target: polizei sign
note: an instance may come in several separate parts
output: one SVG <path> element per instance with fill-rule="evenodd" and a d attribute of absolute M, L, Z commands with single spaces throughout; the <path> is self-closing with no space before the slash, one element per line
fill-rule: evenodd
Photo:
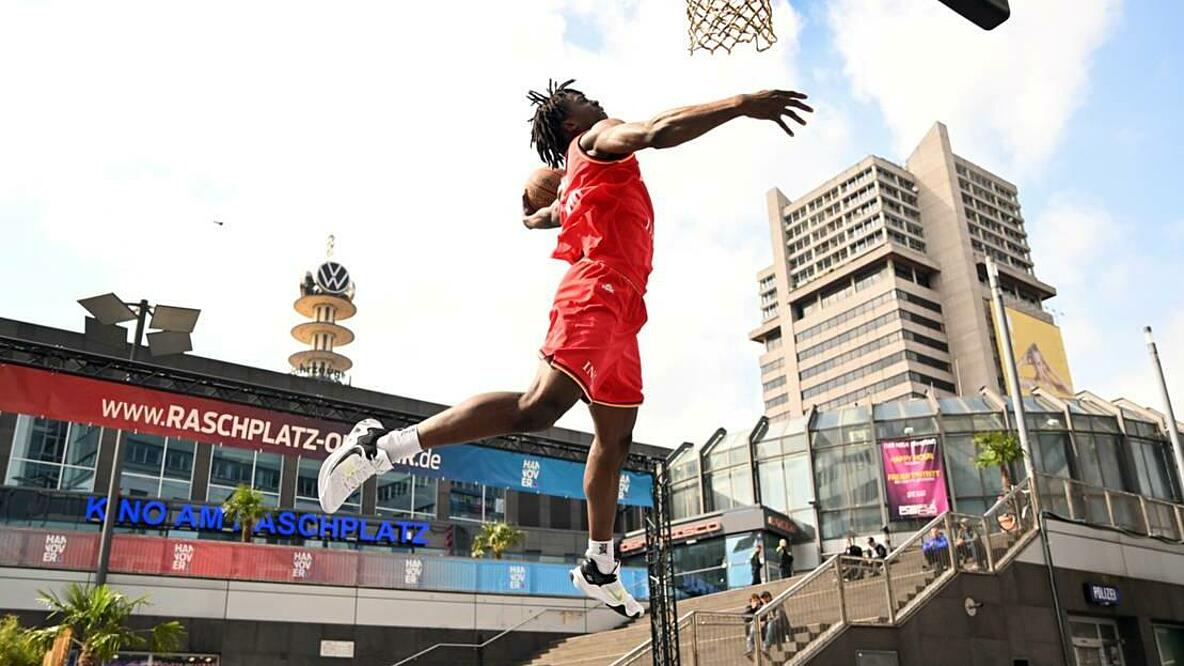
<path fill-rule="evenodd" d="M 256 536 L 299 536 L 303 538 L 410 546 L 427 546 L 428 523 L 416 521 L 366 519 L 350 516 L 328 516 L 312 513 L 299 513 L 292 511 L 277 511 L 263 516 L 251 531 Z M 174 514 L 170 518 L 170 508 L 161 500 L 122 498 L 117 507 L 116 524 L 161 529 L 188 529 L 198 531 L 222 531 L 227 528 L 238 529 L 237 525 L 226 520 L 221 506 L 183 504 L 175 508 Z M 87 501 L 86 521 L 102 523 L 107 506 L 107 497 L 89 497 Z"/>

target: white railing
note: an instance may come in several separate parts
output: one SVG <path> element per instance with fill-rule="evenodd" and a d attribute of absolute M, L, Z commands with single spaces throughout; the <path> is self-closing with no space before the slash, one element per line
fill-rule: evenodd
<path fill-rule="evenodd" d="M 1184 505 L 1146 497 L 1133 493 L 1109 489 L 1070 479 L 1037 474 L 1039 497 L 1044 511 L 1072 520 L 1100 526 L 1117 528 L 1134 534 L 1177 542 L 1184 541 Z"/>

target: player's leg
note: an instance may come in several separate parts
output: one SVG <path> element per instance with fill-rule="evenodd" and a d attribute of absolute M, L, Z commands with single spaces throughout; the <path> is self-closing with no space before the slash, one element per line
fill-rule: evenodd
<path fill-rule="evenodd" d="M 616 559 L 612 536 L 618 501 L 620 473 L 632 441 L 632 432 L 638 412 L 637 407 L 614 407 L 593 403 L 590 407 L 595 428 L 595 436 L 585 468 L 584 484 L 589 521 L 589 544 L 585 559 L 572 573 L 573 584 L 588 596 L 601 601 L 617 612 L 630 617 L 638 617 L 644 612 L 643 608 L 621 584 L 618 577 L 619 563 Z"/>
<path fill-rule="evenodd" d="M 618 502 L 620 471 L 626 459 L 631 444 L 638 411 L 637 407 L 614 407 L 592 403 L 590 407 L 595 429 L 595 435 L 586 464 L 584 478 L 584 488 L 587 500 L 590 540 L 611 543 Z M 607 552 L 612 555 L 611 547 Z"/>
<path fill-rule="evenodd" d="M 475 396 L 429 418 L 415 426 L 420 444 L 424 449 L 511 433 L 536 432 L 550 427 L 575 404 L 582 394 L 581 388 L 569 376 L 542 361 L 533 383 L 524 393 L 504 392 L 488 393 Z"/>
<path fill-rule="evenodd" d="M 357 424 L 338 448 L 323 462 L 318 479 L 319 498 L 323 510 L 332 513 L 369 477 L 390 470 L 393 462 L 411 456 L 425 449 L 512 433 L 531 432 L 548 428 L 578 400 L 582 392 L 576 382 L 562 372 L 543 362 L 530 388 L 525 392 L 497 392 L 478 395 L 408 428 L 388 430 L 377 419 L 366 419 Z"/>

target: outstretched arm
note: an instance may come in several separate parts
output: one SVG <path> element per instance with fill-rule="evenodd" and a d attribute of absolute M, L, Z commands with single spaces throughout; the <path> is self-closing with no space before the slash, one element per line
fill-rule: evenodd
<path fill-rule="evenodd" d="M 717 101 L 669 110 L 643 122 L 624 122 L 610 118 L 600 122 L 581 137 L 581 147 L 593 157 L 609 159 L 624 156 L 645 148 L 669 148 L 688 142 L 735 118 L 746 117 L 768 120 L 777 123 L 789 136 L 794 135 L 784 118 L 789 118 L 803 126 L 806 122 L 796 110 L 812 112 L 812 108 L 803 102 L 807 95 L 795 91 L 769 90 L 750 94 L 740 95 Z"/>

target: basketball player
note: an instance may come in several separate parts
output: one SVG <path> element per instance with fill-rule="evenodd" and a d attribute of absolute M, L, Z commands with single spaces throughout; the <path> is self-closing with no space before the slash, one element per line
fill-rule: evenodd
<path fill-rule="evenodd" d="M 799 112 L 812 112 L 801 92 L 763 91 L 663 112 L 648 121 L 630 122 L 609 118 L 598 102 L 565 83 L 549 85 L 546 93 L 530 92 L 529 99 L 535 106 L 531 142 L 544 162 L 554 168 L 567 165 L 558 200 L 545 208 L 530 211 L 524 195 L 524 225 L 530 229 L 561 228 L 553 257 L 572 264 L 559 286 L 550 315 L 550 327 L 541 350 L 542 362 L 535 380 L 525 392 L 500 392 L 477 395 L 412 427 L 391 431 L 373 418 L 359 422 L 321 467 L 318 484 L 321 507 L 332 514 L 366 479 L 392 469 L 392 464 L 426 449 L 513 433 L 536 432 L 550 427 L 580 399 L 588 403 L 595 430 L 584 477 L 590 536 L 585 559 L 570 572 L 575 587 L 627 617 L 639 617 L 644 609 L 619 582 L 613 535 L 620 472 L 632 440 L 632 432 L 643 397 L 637 334 L 647 319 L 643 298 L 651 268 L 654 216 L 635 153 L 646 148 L 670 148 L 688 142 L 737 117 L 770 120 L 792 137 L 787 120 L 805 125 Z"/>

